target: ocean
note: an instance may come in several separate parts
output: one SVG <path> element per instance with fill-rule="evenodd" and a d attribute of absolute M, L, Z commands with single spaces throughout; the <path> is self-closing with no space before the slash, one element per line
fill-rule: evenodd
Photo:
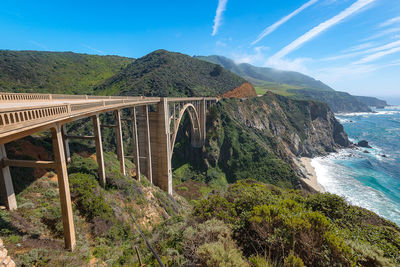
<path fill-rule="evenodd" d="M 336 116 L 338 120 L 342 123 L 351 141 L 356 143 L 361 140 L 367 140 L 372 148 L 370 149 L 344 149 L 337 153 L 333 153 L 325 157 L 320 157 L 313 159 L 311 164 L 315 169 L 319 182 L 324 188 L 328 192 L 334 193 L 344 197 L 351 204 L 366 208 L 395 223 L 400 226 L 400 106 L 393 106 L 383 109 L 376 109 L 374 113 L 363 113 L 341 114 Z"/>

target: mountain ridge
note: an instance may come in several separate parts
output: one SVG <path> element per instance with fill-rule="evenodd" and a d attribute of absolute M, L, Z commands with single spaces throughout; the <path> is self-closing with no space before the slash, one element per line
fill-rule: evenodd
<path fill-rule="evenodd" d="M 345 92 L 336 91 L 322 82 L 311 77 L 298 72 L 286 71 L 263 67 L 257 67 L 247 63 L 243 63 L 237 64 L 232 60 L 223 56 L 213 55 L 209 56 L 195 56 L 199 59 L 218 64 L 239 75 L 253 83 L 260 94 L 270 91 L 286 96 L 293 97 L 297 99 L 308 99 L 326 102 L 335 113 L 352 112 L 371 112 L 370 103 L 379 103 L 379 106 L 383 106 L 381 100 L 371 97 L 359 97 L 353 96 Z"/>
<path fill-rule="evenodd" d="M 99 85 L 94 88 L 95 94 L 111 94 L 157 96 L 213 96 L 222 95 L 239 87 L 247 82 L 247 80 L 223 68 L 219 65 L 203 61 L 184 54 L 168 51 L 160 49 L 146 55 L 134 61 L 115 75 L 109 78 Z M 252 85 L 253 91 L 253 96 L 257 96 Z"/>

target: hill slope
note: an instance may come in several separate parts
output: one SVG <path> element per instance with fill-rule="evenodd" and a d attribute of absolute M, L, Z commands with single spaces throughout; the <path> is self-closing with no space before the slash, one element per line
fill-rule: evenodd
<path fill-rule="evenodd" d="M 383 108 L 384 107 L 388 106 L 388 104 L 385 100 L 381 100 L 377 98 L 373 97 L 359 96 L 355 96 L 358 100 L 371 107 Z"/>
<path fill-rule="evenodd" d="M 51 52 L 29 51 L 14 51 L 2 50 L 0 53 L 0 91 L 13 92 L 57 93 L 70 94 L 84 94 L 91 93 L 93 87 L 97 84 L 117 73 L 120 69 L 131 63 L 133 59 L 116 56 L 104 56 L 80 54 L 69 52 Z"/>
<path fill-rule="evenodd" d="M 206 56 L 196 57 L 199 59 L 218 64 L 237 74 L 253 83 L 256 87 L 258 94 L 263 94 L 267 91 L 271 91 L 275 93 L 300 99 L 310 99 L 320 101 L 327 103 L 334 112 L 369 112 L 371 111 L 369 107 L 359 99 L 345 92 L 337 92 L 327 85 L 313 78 L 297 72 L 287 71 L 283 71 L 271 68 L 257 67 L 245 63 L 237 64 L 232 60 L 222 56 Z"/>
<path fill-rule="evenodd" d="M 199 56 L 195 58 L 221 65 L 227 69 L 241 76 L 250 81 L 254 84 L 260 86 L 265 85 L 265 82 L 280 84 L 284 84 L 291 85 L 298 87 L 310 88 L 329 91 L 334 91 L 333 89 L 320 81 L 308 76 L 297 72 L 289 71 L 283 71 L 271 68 L 261 67 L 257 67 L 247 63 L 237 64 L 232 60 L 228 58 L 221 56 L 212 55 L 207 57 Z"/>
<path fill-rule="evenodd" d="M 136 60 L 124 69 L 95 88 L 96 94 L 109 94 L 160 96 L 211 96 L 220 95 L 239 87 L 248 81 L 226 70 L 218 65 L 203 61 L 197 59 L 183 54 L 170 52 L 163 50 L 158 50 Z"/>

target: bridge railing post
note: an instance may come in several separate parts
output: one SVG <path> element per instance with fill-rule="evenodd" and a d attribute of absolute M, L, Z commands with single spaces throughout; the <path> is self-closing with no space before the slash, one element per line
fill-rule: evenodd
<path fill-rule="evenodd" d="M 5 146 L 4 144 L 0 144 L 0 188 L 1 198 L 4 202 L 5 203 L 8 210 L 13 210 L 17 209 L 17 204 L 13 186 L 12 181 L 10 170 L 8 166 L 2 166 L 1 161 L 2 159 L 7 157 L 6 153 Z"/>
<path fill-rule="evenodd" d="M 57 124 L 54 128 L 51 128 L 53 148 L 55 161 L 55 168 L 58 180 L 60 203 L 61 201 L 61 208 L 63 225 L 65 246 L 68 249 L 72 251 L 74 249 L 76 241 L 75 240 L 75 234 L 73 218 L 72 208 L 69 185 L 66 163 L 62 135 L 61 127 Z"/>

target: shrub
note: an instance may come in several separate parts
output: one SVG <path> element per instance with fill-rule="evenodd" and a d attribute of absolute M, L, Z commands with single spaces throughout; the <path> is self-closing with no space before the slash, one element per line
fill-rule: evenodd
<path fill-rule="evenodd" d="M 104 196 L 95 179 L 92 175 L 84 173 L 74 173 L 69 176 L 70 179 L 71 195 L 77 203 L 77 207 L 81 212 L 84 215 L 90 220 L 96 217 L 101 217 L 107 219 L 111 219 L 113 215 L 111 207 L 105 202 Z"/>
<path fill-rule="evenodd" d="M 96 161 L 89 157 L 90 158 L 84 158 L 77 154 L 74 154 L 71 158 L 71 162 L 68 166 L 68 173 L 72 174 L 73 173 L 84 173 L 97 177 L 97 175 L 98 165 Z"/>
<path fill-rule="evenodd" d="M 205 255 L 207 255 L 214 249 L 218 250 L 213 256 L 213 261 L 218 259 L 218 257 L 222 256 L 226 259 L 222 259 L 221 264 L 225 261 L 229 261 L 225 258 L 232 253 L 232 256 L 241 258 L 241 252 L 237 250 L 236 244 L 232 239 L 232 233 L 230 228 L 222 221 L 216 219 L 212 219 L 194 226 L 190 226 L 185 229 L 182 239 L 183 241 L 183 254 L 188 261 L 193 264 L 207 264 Z M 210 266 L 225 266 L 223 265 L 211 265 Z"/>
<path fill-rule="evenodd" d="M 305 266 L 301 258 L 300 258 L 295 255 L 294 254 L 292 250 L 289 255 L 284 259 L 284 267 L 305 267 Z"/>
<path fill-rule="evenodd" d="M 235 223 L 237 214 L 234 208 L 234 204 L 227 201 L 227 199 L 218 194 L 209 196 L 208 198 L 202 200 L 194 207 L 193 211 L 193 215 L 198 219 L 203 222 L 207 220 L 213 219 L 213 218 L 222 220 L 226 222 Z"/>
<path fill-rule="evenodd" d="M 212 243 L 206 243 L 201 246 L 197 249 L 196 254 L 198 258 L 199 263 L 203 266 L 214 266 L 229 267 L 242 266 L 244 267 L 249 265 L 246 260 L 243 259 L 242 252 L 232 243 L 225 241 L 220 241 Z"/>

